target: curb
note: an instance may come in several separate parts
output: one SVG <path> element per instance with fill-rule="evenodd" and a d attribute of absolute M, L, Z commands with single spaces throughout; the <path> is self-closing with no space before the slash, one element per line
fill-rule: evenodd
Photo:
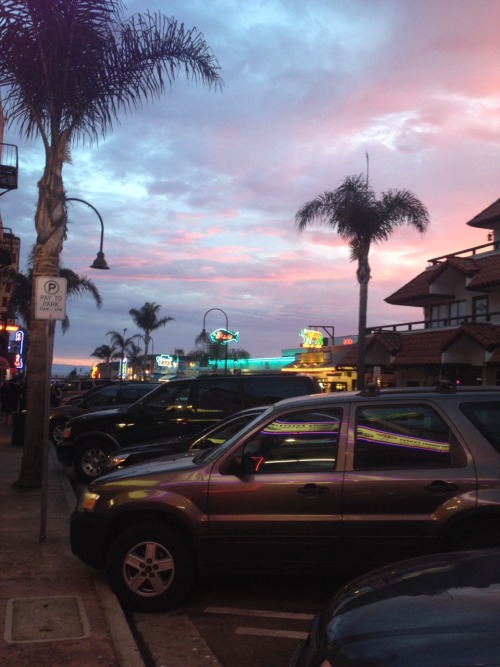
<path fill-rule="evenodd" d="M 99 577 L 99 573 L 86 565 L 92 579 L 96 591 L 99 604 L 103 611 L 111 636 L 114 648 L 120 663 L 121 667 L 146 667 L 120 604 L 118 600 L 105 581 Z M 50 447 L 50 463 L 56 474 L 64 495 L 69 512 L 73 511 L 77 501 L 72 487 L 64 471 L 60 467 L 54 451 Z"/>

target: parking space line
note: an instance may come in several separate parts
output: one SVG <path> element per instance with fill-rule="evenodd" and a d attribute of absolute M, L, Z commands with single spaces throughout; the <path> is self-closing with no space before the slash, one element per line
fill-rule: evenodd
<path fill-rule="evenodd" d="M 238 627 L 235 632 L 235 634 L 245 635 L 262 636 L 285 638 L 286 639 L 303 640 L 307 639 L 308 633 L 306 632 L 262 628 L 244 627 Z"/>
<path fill-rule="evenodd" d="M 276 618 L 294 620 L 299 620 L 310 621 L 314 618 L 314 614 L 297 613 L 287 612 L 266 611 L 253 609 L 230 608 L 220 607 L 207 607 L 203 611 L 207 613 L 233 615 L 257 617 L 270 618 Z"/>

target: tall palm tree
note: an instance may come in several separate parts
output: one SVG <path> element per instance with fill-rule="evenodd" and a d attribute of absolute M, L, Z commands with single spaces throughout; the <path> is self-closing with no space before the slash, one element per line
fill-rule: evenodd
<path fill-rule="evenodd" d="M 169 321 L 173 321 L 175 319 L 167 316 L 162 318 L 158 318 L 158 313 L 162 306 L 153 302 L 147 302 L 139 309 L 133 308 L 129 310 L 129 314 L 138 328 L 144 332 L 144 342 L 145 346 L 144 359 L 144 365 L 145 365 L 148 357 L 149 345 L 151 338 L 151 333 L 156 330 L 166 325 Z M 145 373 L 145 369 L 143 367 L 143 377 Z"/>
<path fill-rule="evenodd" d="M 7 125 L 16 124 L 27 139 L 41 138 L 45 152 L 45 165 L 38 187 L 38 202 L 35 216 L 36 242 L 32 276 L 58 276 L 61 250 L 67 233 L 67 208 L 62 173 L 63 163 L 69 161 L 71 147 L 75 141 L 96 140 L 105 136 L 122 113 L 140 109 L 143 103 L 159 99 L 179 74 L 216 88 L 222 85 L 219 64 L 200 33 L 158 13 L 137 14 L 128 19 L 123 18 L 124 6 L 120 0 L 3 0 L 0 4 L 0 85 L 5 92 L 4 103 Z M 48 360 L 51 353 L 49 329 L 45 320 L 31 319 L 26 434 L 20 474 L 15 486 L 36 487 L 42 483 L 43 444 L 47 431 Z"/>
<path fill-rule="evenodd" d="M 126 329 L 123 330 L 123 336 L 120 332 L 114 331 L 109 331 L 105 334 L 110 337 L 111 347 L 113 351 L 112 357 L 116 359 L 120 359 L 123 364 L 124 360 L 130 355 L 132 347 L 139 334 L 136 334 L 130 337 L 126 337 Z M 120 379 L 123 379 L 123 366 L 120 375 Z"/>
<path fill-rule="evenodd" d="M 335 191 L 327 191 L 300 207 L 294 218 L 301 232 L 313 221 L 317 220 L 334 229 L 349 246 L 351 261 L 357 261 L 357 278 L 359 285 L 358 338 L 357 361 L 357 387 L 363 388 L 365 380 L 365 350 L 368 295 L 368 285 L 371 275 L 369 256 L 371 244 L 388 240 L 397 228 L 406 223 L 423 233 L 429 224 L 429 217 L 427 209 L 413 193 L 407 190 L 390 190 L 377 199 L 375 193 L 363 175 L 348 176 Z"/>

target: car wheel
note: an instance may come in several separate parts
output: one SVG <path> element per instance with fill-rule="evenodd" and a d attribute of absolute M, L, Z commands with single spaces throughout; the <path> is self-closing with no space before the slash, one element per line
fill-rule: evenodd
<path fill-rule="evenodd" d="M 154 612 L 167 610 L 181 603 L 187 596 L 193 584 L 195 573 L 194 559 L 190 548 L 185 539 L 175 529 L 154 523 L 129 528 L 122 532 L 112 545 L 107 558 L 106 570 L 111 586 L 125 608 L 132 611 L 147 612 Z"/>
<path fill-rule="evenodd" d="M 55 421 L 51 423 L 50 428 L 50 438 L 52 442 L 56 445 L 60 444 L 63 440 L 62 436 L 65 428 L 66 421 L 63 420 L 59 421 Z"/>
<path fill-rule="evenodd" d="M 100 475 L 105 471 L 105 465 L 108 455 L 112 452 L 112 447 L 106 443 L 92 442 L 81 443 L 76 449 L 73 461 L 73 466 L 75 474 L 80 481 L 87 482 L 91 481 Z"/>

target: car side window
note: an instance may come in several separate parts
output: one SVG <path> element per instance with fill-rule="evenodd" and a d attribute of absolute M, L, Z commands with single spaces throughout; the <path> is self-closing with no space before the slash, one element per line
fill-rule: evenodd
<path fill-rule="evenodd" d="M 303 410 L 282 415 L 267 424 L 246 442 L 243 453 L 243 463 L 244 471 L 251 474 L 285 473 L 331 471 L 336 469 L 340 428 L 343 413 L 338 409 L 315 410 Z"/>
<path fill-rule="evenodd" d="M 361 407 L 356 410 L 356 421 L 354 451 L 354 470 L 413 468 L 438 468 L 465 464 L 465 455 L 448 425 L 432 407 L 418 404 L 392 405 Z"/>
<path fill-rule="evenodd" d="M 314 385 L 309 379 L 301 377 L 288 377 L 285 375 L 282 377 L 246 377 L 241 382 L 241 387 L 245 394 L 246 405 L 249 407 L 268 404 L 272 404 L 280 400 L 287 398 L 294 397 L 301 394 L 305 395 L 314 393 Z"/>
<path fill-rule="evenodd" d="M 99 390 L 88 397 L 85 401 L 85 407 L 96 407 L 106 405 L 110 405 L 114 403 L 116 395 L 116 387 L 110 386 Z"/>
<path fill-rule="evenodd" d="M 235 381 L 222 381 L 212 380 L 208 382 L 201 382 L 196 384 L 197 396 L 195 400 L 196 411 L 207 413 L 211 416 L 219 414 L 221 417 L 229 413 L 238 411 L 244 407 Z"/>
<path fill-rule="evenodd" d="M 473 424 L 482 435 L 486 438 L 496 451 L 500 453 L 500 401 L 482 401 L 480 402 L 469 402 L 460 404 L 460 408 L 465 415 Z"/>
<path fill-rule="evenodd" d="M 191 407 L 190 398 L 190 394 L 192 385 L 191 381 L 180 385 L 175 384 L 169 385 L 168 383 L 158 391 L 146 396 L 144 404 L 150 414 L 154 416 L 169 411 L 179 411 L 179 413 Z"/>

